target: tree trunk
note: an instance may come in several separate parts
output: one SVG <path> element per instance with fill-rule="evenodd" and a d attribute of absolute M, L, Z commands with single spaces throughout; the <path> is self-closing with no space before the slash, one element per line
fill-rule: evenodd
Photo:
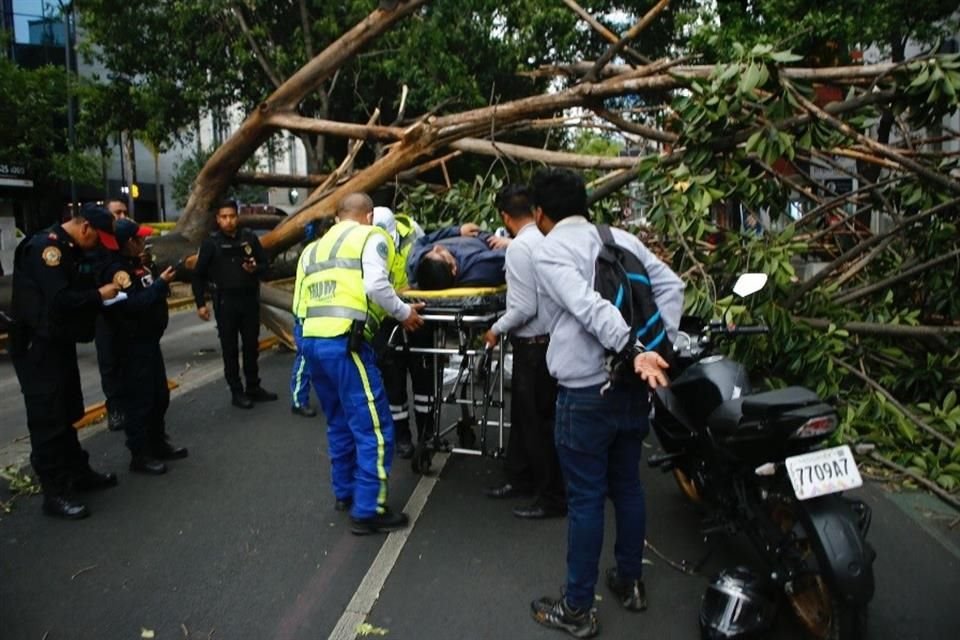
<path fill-rule="evenodd" d="M 310 93 L 318 88 L 370 41 L 385 31 L 395 22 L 425 4 L 429 0 L 409 0 L 402 2 L 391 12 L 375 11 L 353 28 L 345 33 L 285 82 L 254 111 L 231 137 L 219 147 L 198 175 L 186 207 L 175 229 L 186 238 L 199 242 L 209 228 L 213 217 L 212 205 L 226 191 L 233 176 L 242 165 L 269 137 L 274 130 L 266 124 L 270 115 L 277 111 L 291 110 Z"/>
<path fill-rule="evenodd" d="M 127 166 L 128 186 L 127 200 L 128 206 L 128 215 L 135 220 L 135 200 L 132 187 L 137 182 L 135 144 L 135 139 L 132 131 L 126 131 L 122 136 L 123 141 L 122 145 L 124 156 L 124 160 Z"/>

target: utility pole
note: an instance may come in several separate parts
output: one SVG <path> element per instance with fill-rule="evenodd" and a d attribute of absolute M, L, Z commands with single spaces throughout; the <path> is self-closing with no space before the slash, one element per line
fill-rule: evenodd
<path fill-rule="evenodd" d="M 67 98 L 68 140 L 68 148 L 71 156 L 75 148 L 75 127 L 74 100 L 72 94 L 72 85 L 71 80 L 73 72 L 72 56 L 73 40 L 72 18 L 73 10 L 73 2 L 64 5 L 61 1 L 60 5 L 63 18 L 65 33 L 66 94 Z M 70 207 L 71 215 L 79 213 L 75 180 L 71 166 L 70 175 Z"/>

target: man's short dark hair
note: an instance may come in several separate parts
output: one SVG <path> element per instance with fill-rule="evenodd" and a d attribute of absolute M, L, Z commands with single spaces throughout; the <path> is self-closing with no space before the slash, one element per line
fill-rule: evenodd
<path fill-rule="evenodd" d="M 231 208 L 235 211 L 239 213 L 239 209 L 238 202 L 233 199 L 225 199 L 218 202 L 216 209 L 218 211 L 225 208 Z"/>
<path fill-rule="evenodd" d="M 532 194 L 530 190 L 526 185 L 516 184 L 508 184 L 501 188 L 496 196 L 495 205 L 498 211 L 507 213 L 514 218 L 524 218 L 532 216 Z"/>
<path fill-rule="evenodd" d="M 574 171 L 563 168 L 556 169 L 543 169 L 537 172 L 532 181 L 532 186 L 534 205 L 540 207 L 545 215 L 555 222 L 571 216 L 579 215 L 588 217 L 586 199 L 586 188 L 583 178 Z"/>
<path fill-rule="evenodd" d="M 415 272 L 415 276 L 417 287 L 422 290 L 438 290 L 451 288 L 454 284 L 455 280 L 452 267 L 449 263 L 441 259 L 424 254 L 416 268 Z"/>

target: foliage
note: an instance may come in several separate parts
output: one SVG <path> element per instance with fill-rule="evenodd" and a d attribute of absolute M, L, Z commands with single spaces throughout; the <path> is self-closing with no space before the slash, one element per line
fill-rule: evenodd
<path fill-rule="evenodd" d="M 0 103 L 0 164 L 23 164 L 36 184 L 48 186 L 68 181 L 71 177 L 79 183 L 97 184 L 100 179 L 99 160 L 80 151 L 69 149 L 67 142 L 67 75 L 62 67 L 46 66 L 36 69 L 23 69 L 4 56 L 0 56 L 0 91 L 5 97 Z"/>
<path fill-rule="evenodd" d="M 690 49 L 701 53 L 711 62 L 724 61 L 733 44 L 741 43 L 748 47 L 758 44 L 766 44 L 776 48 L 789 47 L 814 66 L 827 66 L 850 63 L 852 48 L 878 47 L 882 56 L 889 56 L 898 61 L 903 59 L 903 51 L 908 40 L 929 45 L 956 32 L 956 3 L 949 0 L 918 0 L 911 2 L 895 0 L 758 0 L 747 2 L 743 0 L 718 0 L 711 4 L 703 4 L 683 16 L 692 34 Z"/>
<path fill-rule="evenodd" d="M 174 174 L 172 180 L 172 196 L 174 204 L 178 209 L 182 209 L 186 205 L 195 180 L 200 171 L 213 153 L 215 149 L 210 149 L 202 152 L 196 152 L 188 156 L 175 166 Z M 266 202 L 267 196 L 265 188 L 252 185 L 236 185 L 226 197 L 236 200 L 240 203 L 255 203 Z M 245 170 L 255 171 L 256 158 L 247 163 Z"/>

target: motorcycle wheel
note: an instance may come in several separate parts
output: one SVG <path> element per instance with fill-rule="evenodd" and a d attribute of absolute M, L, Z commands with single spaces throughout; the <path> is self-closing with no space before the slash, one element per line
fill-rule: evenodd
<path fill-rule="evenodd" d="M 786 595 L 790 605 L 801 624 L 813 637 L 822 640 L 859 640 L 866 637 L 867 606 L 853 606 L 843 602 L 835 596 L 821 576 L 811 575 L 794 584 L 792 591 Z"/>
<path fill-rule="evenodd" d="M 681 491 L 691 502 L 698 503 L 702 503 L 702 495 L 700 489 L 692 478 L 686 474 L 687 473 L 676 466 L 673 470 L 673 475 L 676 482 Z"/>

